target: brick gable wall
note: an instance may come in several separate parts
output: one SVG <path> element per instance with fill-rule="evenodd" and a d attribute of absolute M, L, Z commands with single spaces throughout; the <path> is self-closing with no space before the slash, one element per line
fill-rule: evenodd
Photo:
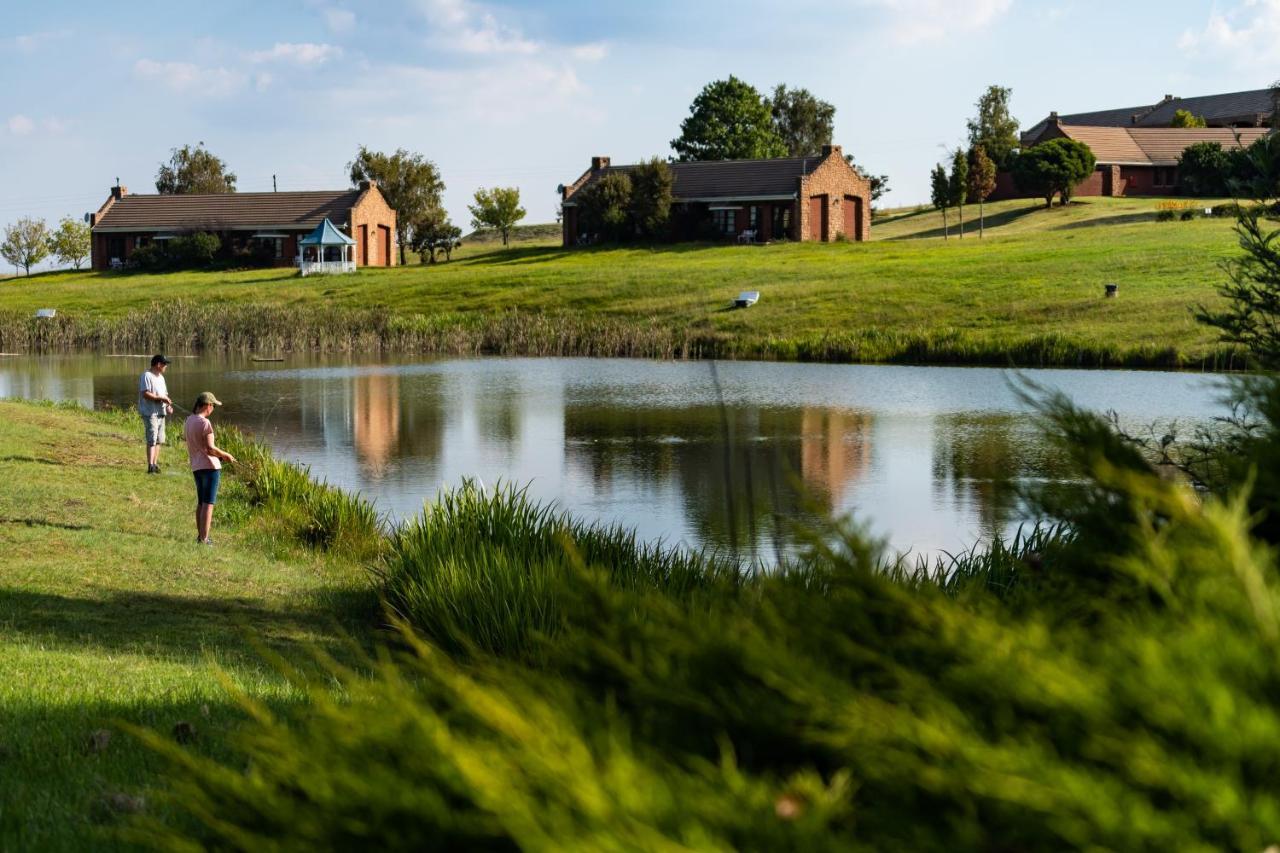
<path fill-rule="evenodd" d="M 840 146 L 826 146 L 823 163 L 800 180 L 799 227 L 798 233 L 801 240 L 832 241 L 846 230 L 846 205 L 855 205 L 854 220 L 856 233 L 845 234 L 850 240 L 867 241 L 870 236 L 870 181 L 851 167 L 845 159 Z M 826 198 L 827 213 L 825 234 L 820 221 L 813 221 L 813 198 Z"/>
<path fill-rule="evenodd" d="M 351 210 L 349 236 L 356 240 L 354 255 L 357 266 L 393 266 L 398 264 L 399 258 L 397 235 L 397 212 L 391 208 L 375 183 L 364 188 Z"/>

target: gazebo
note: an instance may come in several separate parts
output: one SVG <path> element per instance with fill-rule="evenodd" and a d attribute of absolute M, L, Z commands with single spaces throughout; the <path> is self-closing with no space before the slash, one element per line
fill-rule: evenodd
<path fill-rule="evenodd" d="M 298 263 L 303 276 L 315 273 L 337 273 L 354 272 L 356 262 L 350 258 L 350 250 L 356 241 L 343 233 L 327 218 L 309 234 L 298 241 L 299 253 Z M 311 259 L 307 258 L 309 248 L 311 252 Z"/>

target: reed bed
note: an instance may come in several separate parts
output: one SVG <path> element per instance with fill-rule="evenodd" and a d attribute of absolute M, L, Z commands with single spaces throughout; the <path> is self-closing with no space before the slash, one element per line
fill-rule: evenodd
<path fill-rule="evenodd" d="M 386 352 L 449 356 L 627 357 L 665 359 L 743 359 L 845 363 L 898 363 L 1195 369 L 1217 371 L 1245 369 L 1248 361 L 1240 347 L 1220 345 L 1189 351 L 1172 344 L 1128 343 L 1119 338 L 1104 344 L 1087 343 L 1063 334 L 1019 331 L 998 334 L 950 328 L 868 328 L 791 336 L 735 334 L 655 315 L 635 320 L 588 313 L 509 311 L 490 313 L 399 314 L 386 308 L 207 303 L 181 300 L 157 303 L 112 318 L 88 314 L 41 319 L 0 310 L 0 351 L 42 353 L 74 350 L 196 352 Z"/>

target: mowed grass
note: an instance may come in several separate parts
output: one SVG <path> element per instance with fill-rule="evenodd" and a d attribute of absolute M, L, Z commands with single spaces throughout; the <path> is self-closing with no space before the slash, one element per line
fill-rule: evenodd
<path fill-rule="evenodd" d="M 242 719 L 222 681 L 273 706 L 298 698 L 263 652 L 305 664 L 317 649 L 344 657 L 350 649 L 342 613 L 369 612 L 351 605 L 367 596 L 368 583 L 359 567 L 299 547 L 275 533 L 270 522 L 250 509 L 239 483 L 226 480 L 215 520 L 214 549 L 194 546 L 194 490 L 183 452 L 175 445 L 164 450 L 162 476 L 147 476 L 136 417 L 0 401 L 0 850 L 85 850 L 117 847 L 111 833 L 129 809 L 139 806 L 164 818 L 163 806 L 150 794 L 161 762 L 127 733 L 127 724 L 195 736 L 188 748 L 219 756 L 227 735 Z"/>
<path fill-rule="evenodd" d="M 1047 211 L 1034 199 L 989 204 L 987 237 L 976 238 L 976 206 L 968 210 L 971 232 L 963 239 L 940 240 L 941 218 L 935 213 L 900 213 L 875 220 L 873 243 L 859 244 L 694 245 L 566 250 L 552 244 L 462 251 L 449 263 L 363 270 L 350 276 L 300 279 L 291 269 L 158 275 L 55 273 L 0 285 L 0 309 L 26 314 L 50 306 L 72 317 L 118 318 L 160 302 L 179 299 L 263 307 L 384 308 L 404 317 L 445 318 L 459 324 L 516 312 L 591 324 L 654 329 L 711 343 L 698 349 L 723 356 L 838 360 L 1045 361 L 1052 363 L 1196 365 L 1224 352 L 1212 332 L 1194 321 L 1193 308 L 1217 303 L 1215 288 L 1224 278 L 1220 263 L 1238 253 L 1230 219 L 1154 222 L 1156 200 L 1091 198 Z M 760 290 L 760 302 L 747 312 L 728 309 L 741 290 Z M 1104 284 L 1119 283 L 1119 299 L 1103 299 Z"/>

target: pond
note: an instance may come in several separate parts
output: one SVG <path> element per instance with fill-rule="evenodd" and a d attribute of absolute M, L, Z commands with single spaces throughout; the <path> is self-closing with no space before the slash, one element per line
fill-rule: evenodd
<path fill-rule="evenodd" d="M 383 512 L 399 519 L 415 512 L 440 489 L 472 476 L 485 484 L 513 482 L 585 519 L 626 525 L 645 539 L 726 549 L 767 562 L 795 547 L 794 522 L 811 523 L 822 515 L 853 513 L 897 550 L 924 553 L 962 549 L 998 533 L 1009 534 L 1030 517 L 1018 494 L 1022 483 L 1064 476 L 1012 384 L 1015 374 L 997 369 L 739 362 L 662 362 L 614 359 L 431 359 L 306 355 L 263 364 L 241 356 L 176 357 L 166 376 L 174 400 L 187 407 L 201 390 L 213 390 L 226 405 L 217 417 L 249 429 L 282 456 L 309 466 L 315 475 L 369 497 Z M 1176 421 L 1186 430 L 1220 413 L 1223 379 L 1215 375 L 1132 371 L 1029 370 L 1020 374 L 1043 387 L 1063 390 L 1084 407 L 1114 411 L 1130 429 Z M 131 406 L 147 357 L 65 356 L 0 358 L 0 396 L 79 401 L 90 406 Z M 173 446 L 162 457 L 170 472 L 185 470 L 185 453 Z"/>

